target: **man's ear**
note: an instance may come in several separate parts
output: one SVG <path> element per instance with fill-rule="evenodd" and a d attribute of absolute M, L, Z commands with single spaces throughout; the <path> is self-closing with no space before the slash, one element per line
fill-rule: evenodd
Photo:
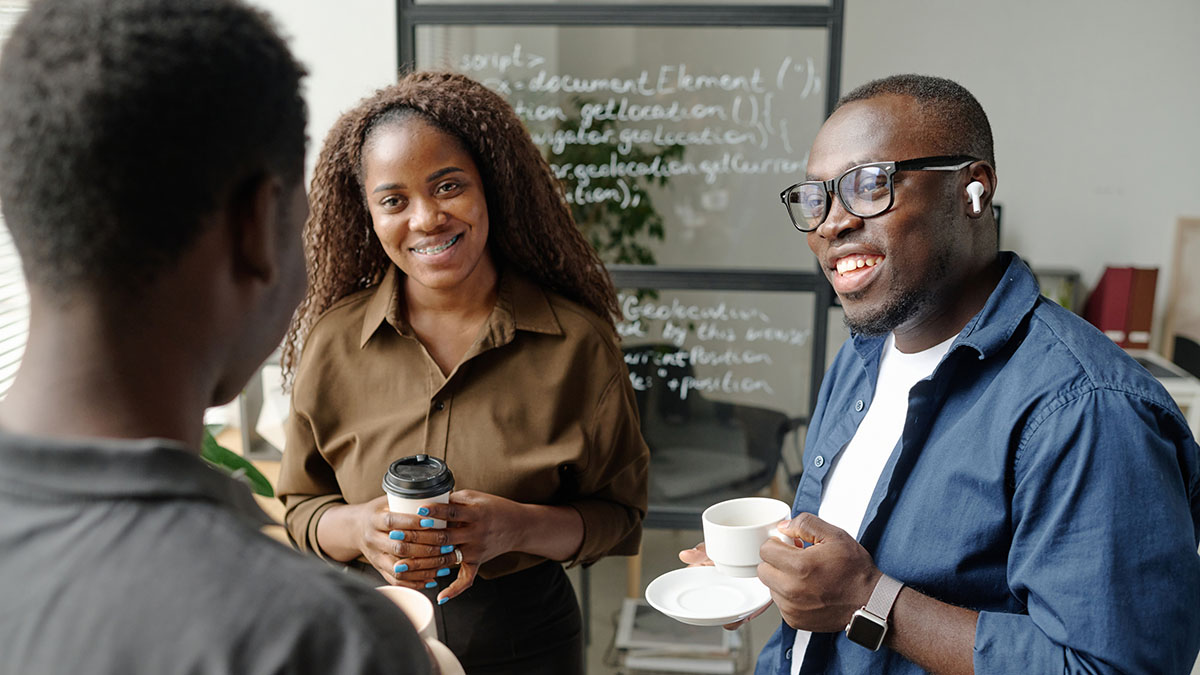
<path fill-rule="evenodd" d="M 236 272 L 269 283 L 277 272 L 277 238 L 276 231 L 283 194 L 282 182 L 275 176 L 270 174 L 259 174 L 245 181 L 233 192 L 228 206 Z"/>
<path fill-rule="evenodd" d="M 980 218 L 986 213 L 990 213 L 992 200 L 994 195 L 997 182 L 995 170 L 985 161 L 974 162 L 970 167 L 967 179 L 967 188 L 963 191 L 962 196 L 968 217 L 974 219 Z M 978 183 L 982 189 L 970 187 L 974 183 Z M 977 203 L 979 208 L 974 208 Z"/>

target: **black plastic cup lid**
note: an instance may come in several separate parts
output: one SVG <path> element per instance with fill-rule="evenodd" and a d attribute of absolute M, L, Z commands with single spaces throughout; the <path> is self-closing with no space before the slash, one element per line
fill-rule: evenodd
<path fill-rule="evenodd" d="M 423 498 L 435 496 L 452 490 L 454 485 L 453 474 L 442 460 L 423 454 L 419 454 L 402 458 L 393 462 L 383 479 L 383 488 L 388 494 L 408 498 Z"/>

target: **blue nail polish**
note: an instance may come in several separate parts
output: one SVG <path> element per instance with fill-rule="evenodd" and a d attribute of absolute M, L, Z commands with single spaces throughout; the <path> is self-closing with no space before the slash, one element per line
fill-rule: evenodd
<path fill-rule="evenodd" d="M 429 511 L 428 508 L 424 507 L 419 507 L 417 514 L 421 516 L 429 515 Z"/>
<path fill-rule="evenodd" d="M 452 552 L 454 549 L 454 545 L 445 545 L 440 548 L 440 552 L 444 554 Z"/>
<path fill-rule="evenodd" d="M 451 571 L 447 568 L 442 568 L 437 571 L 436 576 L 441 577 L 448 576 Z"/>
<path fill-rule="evenodd" d="M 394 570 L 397 574 L 405 572 L 409 570 L 408 564 L 400 563 L 395 566 Z"/>
<path fill-rule="evenodd" d="M 442 605 L 446 603 L 447 602 L 449 598 L 440 598 L 437 603 L 438 605 Z"/>
<path fill-rule="evenodd" d="M 434 527 L 434 519 L 420 519 L 420 526 L 425 527 Z"/>
<path fill-rule="evenodd" d="M 429 589 L 437 587 L 437 582 L 435 581 L 430 581 L 425 584 L 425 588 Z"/>
<path fill-rule="evenodd" d="M 403 531 L 395 530 L 389 533 L 389 538 L 393 540 L 405 540 L 405 535 Z"/>

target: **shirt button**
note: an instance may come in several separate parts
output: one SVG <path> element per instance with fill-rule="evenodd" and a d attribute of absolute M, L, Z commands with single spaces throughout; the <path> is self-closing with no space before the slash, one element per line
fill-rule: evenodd
<path fill-rule="evenodd" d="M 823 456 L 818 455 L 814 460 L 814 464 L 817 468 L 821 468 L 825 462 Z"/>
<path fill-rule="evenodd" d="M 440 411 L 444 410 L 445 406 L 445 402 L 439 400 L 434 403 L 434 407 L 436 411 Z"/>
<path fill-rule="evenodd" d="M 864 403 L 861 399 L 855 402 L 855 409 L 857 412 L 861 412 L 864 408 Z"/>
<path fill-rule="evenodd" d="M 790 648 L 786 650 L 785 654 L 785 658 L 790 661 L 792 659 L 793 655 L 793 650 L 794 649 Z"/>

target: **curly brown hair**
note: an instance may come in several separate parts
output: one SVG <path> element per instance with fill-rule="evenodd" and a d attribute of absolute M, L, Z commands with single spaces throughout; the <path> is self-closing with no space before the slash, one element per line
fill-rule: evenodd
<path fill-rule="evenodd" d="M 612 327 L 620 311 L 613 282 L 599 257 L 573 221 L 562 187 L 511 106 L 502 97 L 470 78 L 457 73 L 424 71 L 408 74 L 394 85 L 378 90 L 340 118 L 329 132 L 319 157 L 310 189 L 310 215 L 303 232 L 310 285 L 284 341 L 282 360 L 285 383 L 291 383 L 305 339 L 319 316 L 341 298 L 379 283 L 392 264 L 373 230 L 362 187 L 362 149 L 374 128 L 413 114 L 459 140 L 474 159 L 484 184 L 489 220 L 488 247 L 498 267 L 511 267 L 541 285 L 592 310 Z"/>

